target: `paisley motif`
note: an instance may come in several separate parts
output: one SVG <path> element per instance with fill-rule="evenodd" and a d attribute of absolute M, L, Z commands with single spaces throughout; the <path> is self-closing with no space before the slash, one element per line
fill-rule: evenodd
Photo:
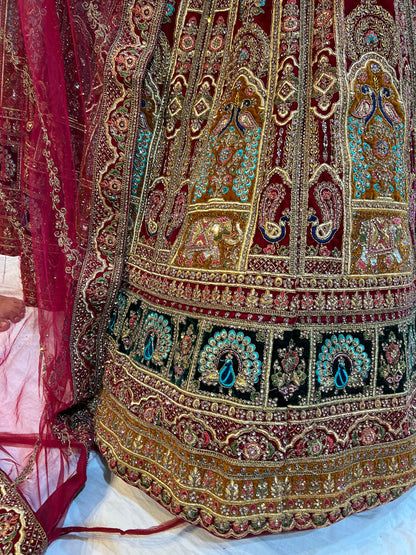
<path fill-rule="evenodd" d="M 166 195 L 163 183 L 155 183 L 153 190 L 149 194 L 147 204 L 147 208 L 145 214 L 144 221 L 146 228 L 147 234 L 151 237 L 157 235 L 159 227 L 159 218 L 162 211 L 165 205 L 166 199 Z"/>
<path fill-rule="evenodd" d="M 269 185 L 263 193 L 260 203 L 259 216 L 259 228 L 264 238 L 268 241 L 273 243 L 281 241 L 285 236 L 287 232 L 287 228 L 290 222 L 289 211 L 286 209 L 276 223 L 276 215 L 285 195 L 285 191 L 282 185 Z"/>
<path fill-rule="evenodd" d="M 311 224 L 311 232 L 314 239 L 320 244 L 324 244 L 329 242 L 340 228 L 341 219 L 342 201 L 339 189 L 330 182 L 322 182 L 314 188 L 314 197 L 322 215 L 322 220 L 320 223 L 317 217 L 312 211 L 308 219 Z"/>

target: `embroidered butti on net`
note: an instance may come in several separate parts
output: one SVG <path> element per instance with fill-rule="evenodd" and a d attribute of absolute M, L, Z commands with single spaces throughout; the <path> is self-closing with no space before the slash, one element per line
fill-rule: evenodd
<path fill-rule="evenodd" d="M 72 0 L 0 0 L 0 554 L 39 554 L 45 550 L 49 542 L 58 537 L 68 505 L 84 483 L 88 449 L 91 445 L 92 421 L 85 410 L 63 417 L 61 413 L 91 394 L 90 387 L 74 389 L 69 346 L 72 309 L 87 238 L 92 169 L 88 155 L 91 140 L 96 129 L 101 96 L 103 68 L 107 52 L 118 29 L 122 2 L 105 2 L 100 11 L 95 3 Z"/>
<path fill-rule="evenodd" d="M 414 226 L 416 62 L 414 46 L 416 10 L 413 1 L 257 0 L 192 0 L 166 4 L 129 0 L 107 69 L 101 131 L 96 145 L 96 182 L 89 250 L 76 304 L 74 326 L 78 338 L 73 363 L 88 368 L 96 336 L 105 377 L 96 414 L 95 440 L 113 472 L 129 483 L 142 489 L 175 514 L 224 538 L 324 526 L 398 497 L 416 482 Z M 99 327 L 96 314 L 103 314 L 109 325 Z"/>

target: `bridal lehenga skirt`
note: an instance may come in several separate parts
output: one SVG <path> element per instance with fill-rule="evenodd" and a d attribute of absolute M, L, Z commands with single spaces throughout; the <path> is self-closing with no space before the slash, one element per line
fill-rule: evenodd
<path fill-rule="evenodd" d="M 416 9 L 413 1 L 257 0 L 192 0 L 167 4 L 129 0 L 108 65 L 101 134 L 97 141 L 97 177 L 90 244 L 74 319 L 80 338 L 74 359 L 79 366 L 88 359 L 92 336 L 101 334 L 101 360 L 105 375 L 95 417 L 95 440 L 114 473 L 148 493 L 171 512 L 224 538 L 323 527 L 347 516 L 395 499 L 416 482 L 414 225 L 415 221 Z M 97 333 L 90 315 L 96 309 L 107 315 L 108 325 Z"/>

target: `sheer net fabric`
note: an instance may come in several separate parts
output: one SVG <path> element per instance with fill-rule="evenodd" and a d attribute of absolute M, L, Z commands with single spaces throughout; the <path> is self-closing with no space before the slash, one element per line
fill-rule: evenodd
<path fill-rule="evenodd" d="M 90 420 L 86 409 L 74 417 L 71 407 L 92 394 L 79 388 L 75 396 L 69 349 L 72 308 L 87 239 L 93 169 L 90 152 L 99 117 L 103 70 L 109 45 L 118 28 L 121 2 L 109 1 L 99 8 L 94 2 L 6 0 L 0 4 L 0 265 L 0 328 L 0 518 L 8 524 L 0 534 L 1 548 L 25 552 L 32 539 L 31 548 L 40 552 L 57 536 L 69 503 L 84 483 L 87 453 L 91 440 Z"/>

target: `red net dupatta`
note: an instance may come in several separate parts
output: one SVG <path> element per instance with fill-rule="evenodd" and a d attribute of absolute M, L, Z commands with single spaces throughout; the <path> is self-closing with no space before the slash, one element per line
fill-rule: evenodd
<path fill-rule="evenodd" d="M 0 293 L 0 311 L 3 297 L 24 298 L 26 306 L 25 316 L 0 335 L 0 548 L 5 552 L 27 553 L 25 542 L 32 540 L 32 553 L 42 552 L 48 543 L 58 536 L 69 503 L 84 484 L 88 445 L 91 437 L 89 411 L 72 409 L 85 400 L 85 392 L 79 387 L 75 396 L 70 354 L 71 319 L 74 299 L 86 241 L 92 176 L 90 149 L 97 124 L 102 87 L 102 74 L 108 48 L 118 27 L 122 3 L 118 0 L 107 2 L 94 13 L 85 2 L 45 0 L 3 0 L 0 5 Z"/>

